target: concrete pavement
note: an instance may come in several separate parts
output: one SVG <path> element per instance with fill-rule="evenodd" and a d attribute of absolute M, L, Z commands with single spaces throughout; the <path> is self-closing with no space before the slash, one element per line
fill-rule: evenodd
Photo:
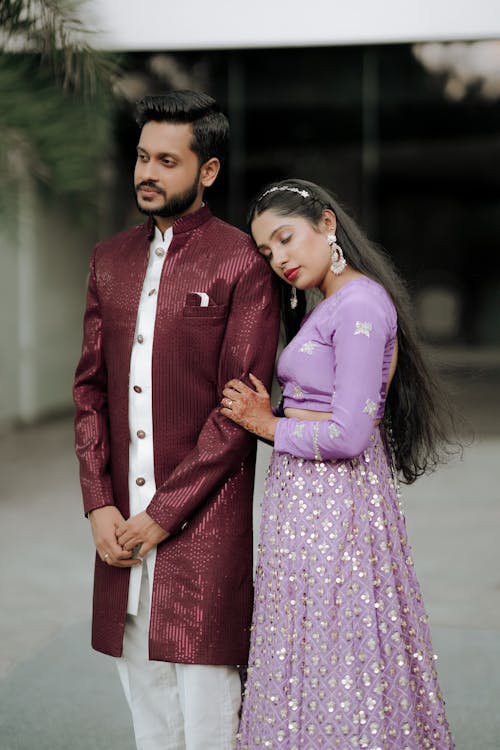
<path fill-rule="evenodd" d="M 129 716 L 111 659 L 92 652 L 89 646 L 89 621 L 93 554 L 88 525 L 81 512 L 76 461 L 73 457 L 71 422 L 65 419 L 13 432 L 0 438 L 1 615 L 0 623 L 0 750 L 134 750 Z M 500 496 L 498 477 L 500 454 L 500 421 L 488 398 L 478 401 L 471 416 L 486 426 L 477 442 L 466 451 L 464 459 L 404 490 L 404 502 L 410 538 L 430 618 L 441 681 L 457 750 L 500 750 L 500 546 L 499 542 Z M 264 473 L 265 452 L 261 454 L 259 477 Z M 496 382 L 490 393 L 498 400 Z"/>

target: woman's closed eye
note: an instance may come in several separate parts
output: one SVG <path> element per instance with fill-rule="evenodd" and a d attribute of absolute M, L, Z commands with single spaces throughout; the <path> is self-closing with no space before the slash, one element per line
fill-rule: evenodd
<path fill-rule="evenodd" d="M 265 247 L 261 247 L 257 249 L 259 250 L 259 252 L 266 261 L 270 262 L 273 256 L 272 252 L 269 248 Z"/>

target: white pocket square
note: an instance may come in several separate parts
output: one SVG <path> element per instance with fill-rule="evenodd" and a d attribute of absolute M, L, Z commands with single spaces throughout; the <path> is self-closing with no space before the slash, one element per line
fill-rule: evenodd
<path fill-rule="evenodd" d="M 209 297 L 207 293 L 203 292 L 191 292 L 191 294 L 193 294 L 197 295 L 200 299 L 200 307 L 208 307 L 209 305 Z"/>

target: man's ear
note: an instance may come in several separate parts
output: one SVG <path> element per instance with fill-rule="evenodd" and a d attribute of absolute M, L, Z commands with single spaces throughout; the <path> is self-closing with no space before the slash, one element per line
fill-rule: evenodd
<path fill-rule="evenodd" d="M 214 182 L 218 175 L 220 168 L 220 162 L 218 158 L 212 157 L 202 165 L 200 172 L 200 185 L 205 188 L 210 187 Z"/>

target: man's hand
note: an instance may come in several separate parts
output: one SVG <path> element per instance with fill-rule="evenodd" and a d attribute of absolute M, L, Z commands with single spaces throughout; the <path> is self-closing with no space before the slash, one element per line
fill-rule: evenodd
<path fill-rule="evenodd" d="M 123 520 L 116 530 L 117 539 L 119 544 L 125 550 L 130 552 L 136 548 L 138 548 L 137 554 L 139 558 L 143 558 L 156 546 L 170 535 L 165 529 L 158 524 L 144 511 L 128 519 L 127 521 Z"/>
<path fill-rule="evenodd" d="M 220 412 L 234 422 L 260 437 L 273 442 L 277 423 L 280 419 L 273 415 L 270 397 L 263 383 L 251 373 L 249 377 L 254 389 L 250 388 L 240 380 L 233 379 L 226 384 L 223 390 L 223 395 Z"/>
<path fill-rule="evenodd" d="M 117 529 L 124 521 L 123 516 L 115 506 L 106 506 L 95 509 L 89 513 L 89 519 L 96 548 L 99 555 L 102 561 L 110 565 L 118 567 L 129 567 L 141 564 L 140 560 L 132 559 L 132 553 L 128 550 L 124 550 L 121 545 L 117 542 Z"/>

